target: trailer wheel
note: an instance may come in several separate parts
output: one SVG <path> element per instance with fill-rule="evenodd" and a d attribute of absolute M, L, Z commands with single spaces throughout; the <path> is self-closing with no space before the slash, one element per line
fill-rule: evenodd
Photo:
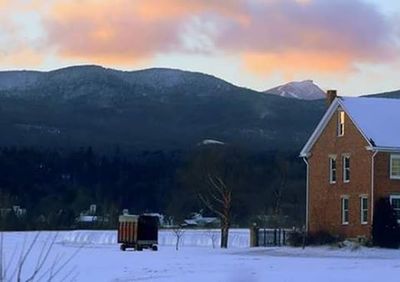
<path fill-rule="evenodd" d="M 137 245 L 135 249 L 137 250 L 135 251 L 142 251 L 143 249 L 144 248 L 140 245 Z"/>
<path fill-rule="evenodd" d="M 125 244 L 121 244 L 120 249 L 122 251 L 126 251 L 126 247 Z"/>
<path fill-rule="evenodd" d="M 153 245 L 152 248 L 153 251 L 157 251 L 158 250 L 158 246 L 157 245 Z"/>

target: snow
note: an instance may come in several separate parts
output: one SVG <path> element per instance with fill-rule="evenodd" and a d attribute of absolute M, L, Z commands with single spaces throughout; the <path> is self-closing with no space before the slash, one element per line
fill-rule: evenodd
<path fill-rule="evenodd" d="M 210 139 L 206 139 L 201 142 L 197 144 L 200 145 L 209 145 L 212 144 L 210 145 L 214 144 L 219 145 L 223 145 L 226 143 L 216 140 Z"/>
<path fill-rule="evenodd" d="M 96 222 L 97 220 L 97 216 L 81 215 L 80 214 L 78 221 L 81 222 Z"/>
<path fill-rule="evenodd" d="M 387 282 L 398 281 L 400 266 L 400 251 L 368 248 L 353 249 L 349 248 L 314 247 L 305 249 L 284 247 L 280 248 L 255 248 L 251 249 L 239 243 L 227 250 L 213 249 L 211 243 L 202 242 L 209 230 L 187 231 L 184 236 L 188 238 L 178 251 L 170 244 L 172 239 L 167 231 L 161 231 L 160 238 L 166 239 L 161 244 L 158 252 L 149 251 L 137 252 L 132 251 L 122 252 L 114 242 L 115 231 L 86 231 L 60 232 L 49 258 L 50 266 L 55 261 L 65 260 L 73 254 L 77 253 L 54 281 L 60 281 L 72 271 L 69 277 L 76 281 L 139 281 L 172 282 L 189 281 L 193 282 L 202 281 L 240 282 L 283 281 L 290 282 L 337 281 L 364 282 L 381 280 Z M 37 233 L 31 232 L 6 232 L 4 236 L 4 253 L 8 262 L 16 248 L 20 250 L 23 244 L 27 245 Z M 26 278 L 36 264 L 42 246 L 57 233 L 53 232 L 42 232 L 23 270 L 23 277 Z M 232 234 L 241 237 L 247 234 L 247 230 L 233 230 Z M 18 256 L 14 256 L 14 263 L 18 260 Z"/>
<path fill-rule="evenodd" d="M 101 231 L 80 230 L 78 231 L 72 231 L 64 233 L 62 237 L 58 241 L 64 244 L 84 245 L 100 245 L 117 244 L 117 231 Z M 211 247 L 213 242 L 213 238 L 217 237 L 216 245 L 219 245 L 219 230 L 213 229 L 191 230 L 184 230 L 184 234 L 180 242 L 180 247 Z M 245 248 L 249 247 L 249 230 L 245 229 L 233 229 L 230 233 L 229 248 Z M 158 240 L 160 246 L 175 246 L 176 242 L 176 238 L 172 230 L 160 230 Z M 218 233 L 218 237 L 214 235 Z"/>
<path fill-rule="evenodd" d="M 298 81 L 290 82 L 286 84 L 264 91 L 265 93 L 277 95 L 283 97 L 300 99 L 307 100 L 311 100 L 324 99 L 326 96 L 324 91 L 319 88 L 316 84 L 314 84 L 312 80 L 307 80 L 303 81 Z"/>
<path fill-rule="evenodd" d="M 377 147 L 397 148 L 400 149 L 400 100 L 395 99 L 379 98 L 353 97 L 348 97 L 339 99 L 339 102 L 346 112 L 361 130 L 368 140 L 371 138 L 375 143 Z"/>

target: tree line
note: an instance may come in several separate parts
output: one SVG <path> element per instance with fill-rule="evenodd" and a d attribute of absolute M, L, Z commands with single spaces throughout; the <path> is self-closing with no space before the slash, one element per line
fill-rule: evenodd
<path fill-rule="evenodd" d="M 206 145 L 183 151 L 142 151 L 126 153 L 117 149 L 111 154 L 96 152 L 90 147 L 80 148 L 75 150 L 7 147 L 0 148 L 0 225 L 3 230 L 50 229 L 68 229 L 80 227 L 77 219 L 81 213 L 87 210 L 91 204 L 97 204 L 96 215 L 107 219 L 96 227 L 103 228 L 115 228 L 119 214 L 126 208 L 132 213 L 155 212 L 173 217 L 179 223 L 192 212 L 201 212 L 206 216 L 221 216 L 216 209 L 211 208 L 212 191 L 210 187 L 224 183 L 232 190 L 231 201 L 229 208 L 229 226 L 247 226 L 256 220 L 260 225 L 273 224 L 292 226 L 301 226 L 304 220 L 305 186 L 305 173 L 303 164 L 297 157 L 297 152 L 256 152 L 241 148 L 225 145 Z M 27 210 L 25 215 L 19 216 L 13 212 L 7 212 L 15 205 Z"/>

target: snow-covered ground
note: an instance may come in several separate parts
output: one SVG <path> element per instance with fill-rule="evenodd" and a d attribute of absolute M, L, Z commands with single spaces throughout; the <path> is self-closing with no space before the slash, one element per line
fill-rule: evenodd
<path fill-rule="evenodd" d="M 158 252 L 149 251 L 137 252 L 133 251 L 121 252 L 116 242 L 116 233 L 112 231 L 71 231 L 59 232 L 46 263 L 34 281 L 47 281 L 47 277 L 52 273 L 57 273 L 53 281 L 171 281 L 175 282 L 184 281 L 227 281 L 240 282 L 285 281 L 307 282 L 318 281 L 375 281 L 396 282 L 400 280 L 400 251 L 362 248 L 354 250 L 347 248 L 340 249 L 327 247 L 299 248 L 248 248 L 248 230 L 234 230 L 231 234 L 231 248 L 224 250 L 212 247 L 213 236 L 217 231 L 202 230 L 204 231 L 185 231 L 179 251 L 174 250 L 175 238 L 171 231 L 160 231 L 160 246 Z M 33 232 L 10 232 L 3 235 L 4 255 L 4 268 L 10 278 L 19 260 L 21 250 L 28 250 L 31 242 L 37 234 Z M 45 252 L 41 251 L 51 244 L 56 233 L 52 232 L 42 232 L 27 259 L 22 270 L 23 282 L 32 274 L 41 256 L 45 257 Z"/>
<path fill-rule="evenodd" d="M 80 230 L 78 231 L 64 232 L 60 234 L 59 241 L 65 244 L 104 245 L 113 244 L 117 244 L 117 231 L 96 231 Z M 212 247 L 213 245 L 218 246 L 220 241 L 220 235 L 219 230 L 213 229 L 209 229 L 207 230 L 185 230 L 179 244 L 182 247 Z M 234 229 L 230 231 L 229 242 L 229 248 L 245 248 L 249 247 L 249 229 Z M 160 246 L 176 246 L 176 237 L 172 230 L 160 230 L 158 240 Z"/>

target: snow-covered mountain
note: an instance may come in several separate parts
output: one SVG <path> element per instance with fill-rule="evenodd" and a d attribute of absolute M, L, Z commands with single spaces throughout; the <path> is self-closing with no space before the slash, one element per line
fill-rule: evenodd
<path fill-rule="evenodd" d="M 306 80 L 304 81 L 294 82 L 290 82 L 286 84 L 264 91 L 266 93 L 288 98 L 293 98 L 305 100 L 316 100 L 325 98 L 325 92 L 315 84 L 314 84 L 312 80 Z"/>
<path fill-rule="evenodd" d="M 249 147 L 253 149 L 272 150 L 279 148 L 300 149 L 325 110 L 325 103 L 319 101 L 311 103 L 295 99 L 287 99 L 236 86 L 223 80 L 207 74 L 170 69 L 150 69 L 134 71 L 122 71 L 104 68 L 100 66 L 88 65 L 84 66 L 74 66 L 47 72 L 16 71 L 8 72 L 0 72 L 0 146 L 10 146 L 73 147 L 88 145 L 99 151 L 117 146 L 129 152 L 136 150 L 179 150 L 222 142 L 229 144 Z M 289 133 L 293 138 L 285 138 Z M 289 114 L 282 115 L 281 111 Z"/>

